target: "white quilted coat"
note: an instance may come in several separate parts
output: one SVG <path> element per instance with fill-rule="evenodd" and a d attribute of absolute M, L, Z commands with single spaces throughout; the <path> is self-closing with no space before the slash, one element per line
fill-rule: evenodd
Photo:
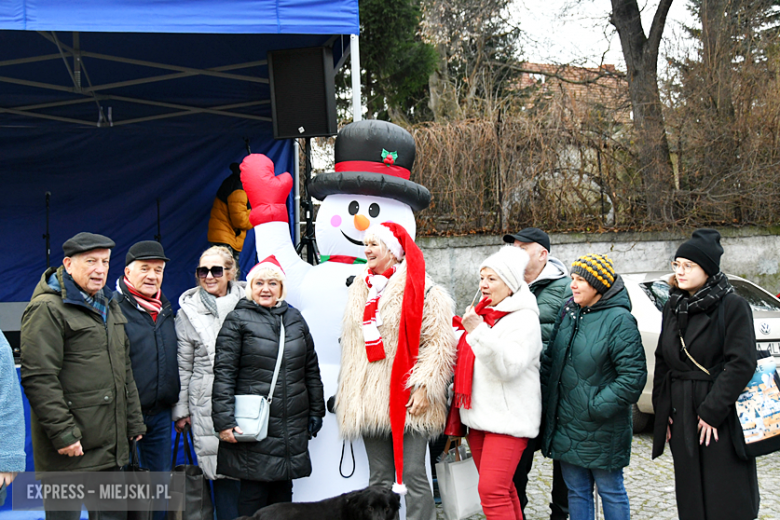
<path fill-rule="evenodd" d="M 476 356 L 474 371 L 471 404 L 471 409 L 460 409 L 461 421 L 471 428 L 518 437 L 534 438 L 538 435 L 541 415 L 540 361 L 542 345 L 539 313 L 535 298 L 524 282 L 519 291 L 497 304 L 496 310 L 510 313 L 499 320 L 492 329 L 484 322 L 467 335 L 467 341 Z"/>
<path fill-rule="evenodd" d="M 226 478 L 216 473 L 219 438 L 215 437 L 211 415 L 212 409 L 211 401 L 216 338 L 227 314 L 234 309 L 239 300 L 245 296 L 245 282 L 231 282 L 227 296 L 216 299 L 220 318 L 215 317 L 206 307 L 201 300 L 198 286 L 183 293 L 179 299 L 180 309 L 176 318 L 176 331 L 178 339 L 178 363 L 181 388 L 178 402 L 173 411 L 173 421 L 190 416 L 196 453 L 199 465 L 208 479 Z"/>

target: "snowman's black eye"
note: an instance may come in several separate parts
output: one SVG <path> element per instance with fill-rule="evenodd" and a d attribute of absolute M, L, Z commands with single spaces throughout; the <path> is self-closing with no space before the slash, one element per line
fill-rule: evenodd
<path fill-rule="evenodd" d="M 357 201 L 353 201 L 349 204 L 348 211 L 350 215 L 356 215 L 360 209 L 359 204 Z"/>
<path fill-rule="evenodd" d="M 372 218 L 376 218 L 379 215 L 380 211 L 380 207 L 377 203 L 372 203 L 369 208 L 369 214 Z"/>

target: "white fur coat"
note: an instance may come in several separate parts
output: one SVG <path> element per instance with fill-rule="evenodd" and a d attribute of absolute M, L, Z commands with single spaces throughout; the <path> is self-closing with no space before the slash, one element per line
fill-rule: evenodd
<path fill-rule="evenodd" d="M 391 277 L 378 305 L 383 324 L 379 327 L 387 358 L 373 363 L 368 362 L 362 328 L 363 316 L 368 289 L 365 283 L 365 273 L 356 278 L 349 291 L 349 300 L 344 316 L 341 342 L 342 358 L 336 404 L 336 412 L 342 437 L 353 440 L 365 435 L 389 434 L 391 430 L 389 412 L 390 378 L 398 341 L 398 335 L 406 274 L 405 263 L 401 263 L 395 275 Z M 408 387 L 413 390 L 422 386 L 426 387 L 429 408 L 425 413 L 417 416 L 406 415 L 406 431 L 416 431 L 431 436 L 437 435 L 444 429 L 447 413 L 447 389 L 452 377 L 456 351 L 455 338 L 451 322 L 453 302 L 445 290 L 426 277 L 426 286 L 419 354 L 408 380 Z"/>
<path fill-rule="evenodd" d="M 474 371 L 471 402 L 471 409 L 460 409 L 461 421 L 471 428 L 518 437 L 534 438 L 538 435 L 541 415 L 540 359 L 542 346 L 539 313 L 535 298 L 525 283 L 518 292 L 502 301 L 496 306 L 496 310 L 510 313 L 498 321 L 492 329 L 484 322 L 467 335 L 467 341 L 476 356 Z"/>

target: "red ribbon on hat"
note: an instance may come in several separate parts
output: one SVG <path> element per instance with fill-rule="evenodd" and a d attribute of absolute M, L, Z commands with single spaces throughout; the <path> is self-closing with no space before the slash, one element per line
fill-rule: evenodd
<path fill-rule="evenodd" d="M 390 175 L 396 177 L 409 180 L 411 171 L 398 165 L 391 165 L 370 161 L 343 161 L 335 164 L 335 172 L 366 172 Z"/>

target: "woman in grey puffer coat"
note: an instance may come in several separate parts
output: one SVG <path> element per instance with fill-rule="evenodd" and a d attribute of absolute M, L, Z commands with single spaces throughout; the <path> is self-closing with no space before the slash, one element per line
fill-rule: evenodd
<path fill-rule="evenodd" d="M 225 319 L 245 293 L 245 282 L 235 282 L 236 266 L 232 255 L 225 247 L 215 246 L 205 251 L 201 256 L 196 273 L 198 286 L 183 293 L 179 299 L 180 309 L 176 318 L 176 331 L 178 339 L 178 363 L 181 386 L 179 401 L 172 411 L 177 431 L 182 432 L 187 424 L 191 425 L 198 463 L 207 478 L 213 481 L 215 504 L 217 520 L 231 520 L 238 516 L 237 505 L 240 486 L 239 481 L 216 474 L 218 439 L 215 435 L 211 415 L 211 401 L 216 338 Z"/>

